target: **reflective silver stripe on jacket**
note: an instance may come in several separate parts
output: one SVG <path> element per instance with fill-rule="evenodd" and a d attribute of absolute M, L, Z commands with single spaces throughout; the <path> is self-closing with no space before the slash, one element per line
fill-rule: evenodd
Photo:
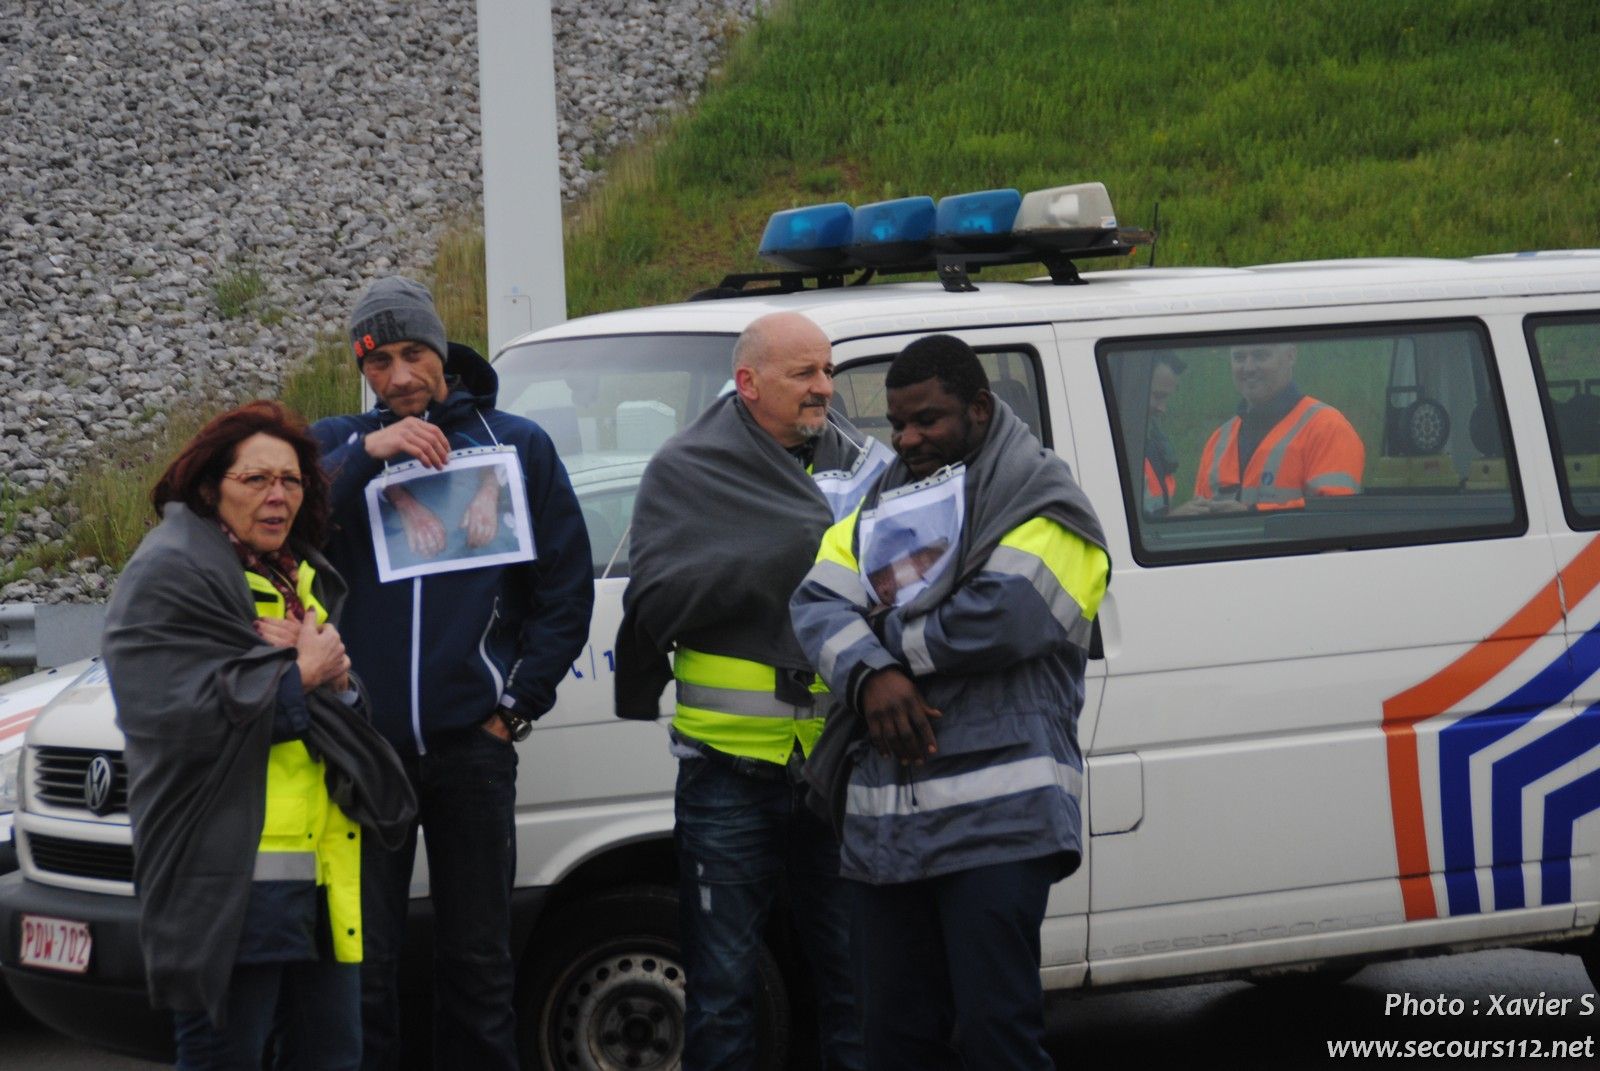
<path fill-rule="evenodd" d="M 1289 448 L 1293 441 L 1315 415 L 1328 407 L 1325 403 L 1317 402 L 1308 407 L 1266 456 L 1260 477 L 1255 485 L 1241 488 L 1238 500 L 1248 505 L 1291 502 L 1304 497 L 1305 489 L 1298 485 L 1279 485 L 1277 476 Z M 1211 494 L 1216 495 L 1221 485 L 1220 469 L 1222 458 L 1233 439 L 1233 432 L 1243 424 L 1241 418 L 1235 417 L 1222 426 L 1210 470 Z M 1238 461 L 1239 479 L 1242 486 L 1248 466 L 1246 458 L 1240 457 Z M 1351 490 L 1359 490 L 1359 486 L 1350 481 Z M 1324 486 L 1335 486 L 1332 481 Z"/>
<path fill-rule="evenodd" d="M 255 858 L 252 881 L 315 881 L 317 877 L 317 858 L 315 852 L 258 852 Z"/>
<path fill-rule="evenodd" d="M 863 619 L 857 618 L 852 622 L 829 637 L 820 650 L 818 671 L 825 680 L 832 680 L 839 657 L 853 644 L 872 637 L 872 631 Z"/>
<path fill-rule="evenodd" d="M 1025 792 L 1054 787 L 1076 797 L 1082 794 L 1082 772 L 1047 755 L 988 767 L 945 777 L 879 786 L 849 785 L 846 810 L 848 814 L 872 818 L 896 815 L 901 816 L 992 800 Z"/>
<path fill-rule="evenodd" d="M 1277 476 L 1289 448 L 1298 435 L 1316 414 L 1328 406 L 1319 402 L 1306 408 L 1297 421 L 1275 445 L 1267 455 L 1253 501 L 1272 503 L 1288 502 L 1304 497 L 1304 489 L 1298 485 L 1284 487 L 1278 483 Z M 1241 459 L 1241 482 L 1243 478 L 1243 459 Z"/>
<path fill-rule="evenodd" d="M 926 629 L 928 619 L 927 615 L 922 615 L 906 624 L 901 634 L 901 646 L 908 664 L 914 676 L 925 676 L 933 673 L 936 669 L 927 646 Z"/>
<path fill-rule="evenodd" d="M 757 717 L 807 719 L 818 716 L 811 705 L 799 706 L 782 701 L 770 692 L 763 692 L 698 685 L 677 681 L 677 702 L 681 705 L 715 712 Z"/>
<path fill-rule="evenodd" d="M 985 571 L 1017 576 L 1028 581 L 1049 607 L 1052 615 L 1067 633 L 1070 640 L 1078 646 L 1087 647 L 1092 628 L 1090 621 L 1084 618 L 1081 606 L 1061 584 L 1049 567 L 1041 558 L 1027 551 L 1001 544 L 993 551 L 984 566 Z"/>
<path fill-rule="evenodd" d="M 1306 480 L 1305 489 L 1308 493 L 1318 493 L 1328 489 L 1337 489 L 1346 490 L 1352 493 L 1360 493 L 1360 483 L 1348 473 L 1342 472 L 1327 472 Z"/>
<path fill-rule="evenodd" d="M 868 599 L 862 584 L 860 574 L 836 561 L 820 561 L 813 566 L 805 578 L 805 582 L 813 582 L 859 608 L 865 608 L 868 604 Z"/>

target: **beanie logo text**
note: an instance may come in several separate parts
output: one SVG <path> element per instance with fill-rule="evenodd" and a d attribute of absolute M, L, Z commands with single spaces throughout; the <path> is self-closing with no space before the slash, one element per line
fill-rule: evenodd
<path fill-rule="evenodd" d="M 354 355 L 359 360 L 364 358 L 380 346 L 406 337 L 392 310 L 383 310 L 353 326 L 352 332 Z"/>

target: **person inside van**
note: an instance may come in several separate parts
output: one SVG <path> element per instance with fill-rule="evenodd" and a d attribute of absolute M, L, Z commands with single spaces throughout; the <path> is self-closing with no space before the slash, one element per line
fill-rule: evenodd
<path fill-rule="evenodd" d="M 1177 493 L 1177 455 L 1160 421 L 1177 389 L 1179 377 L 1186 369 L 1186 363 L 1172 351 L 1160 351 L 1154 355 L 1151 373 L 1145 434 L 1144 478 L 1145 482 L 1143 504 L 1145 515 L 1155 517 L 1164 516 L 1170 510 Z"/>
<path fill-rule="evenodd" d="M 1294 343 L 1261 341 L 1234 345 L 1230 355 L 1232 378 L 1242 398 L 1238 413 L 1212 432 L 1202 451 L 1196 473 L 1194 498 L 1171 511 L 1171 517 L 1304 507 L 1307 496 L 1353 495 L 1360 492 L 1365 460 L 1365 445 L 1348 420 L 1336 408 L 1301 392 L 1292 379 L 1298 349 Z"/>

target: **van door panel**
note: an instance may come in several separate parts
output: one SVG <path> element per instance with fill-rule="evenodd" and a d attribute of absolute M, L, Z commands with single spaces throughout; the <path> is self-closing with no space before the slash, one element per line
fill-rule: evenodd
<path fill-rule="evenodd" d="M 1089 832 L 1093 837 L 1129 832 L 1137 828 L 1143 817 L 1144 801 L 1142 764 L 1138 753 L 1098 755 L 1092 770 L 1093 784 L 1088 793 L 1094 801 L 1088 813 Z"/>
<path fill-rule="evenodd" d="M 1493 750 L 1460 762 L 1444 722 L 1505 703 L 1517 686 L 1567 657 L 1560 622 L 1513 618 L 1520 606 L 1552 588 L 1554 565 L 1542 514 L 1533 507 L 1525 536 L 1142 568 L 1135 560 L 1092 327 L 1057 325 L 1083 484 L 1106 526 L 1114 560 L 1113 596 L 1101 612 L 1108 673 L 1101 715 L 1086 746 L 1092 786 L 1101 762 L 1137 756 L 1142 772 L 1143 816 L 1134 830 L 1092 838 L 1090 961 L 1095 984 L 1291 960 L 1295 949 L 1343 945 L 1331 935 L 1453 914 L 1443 871 L 1448 837 L 1491 838 L 1478 791 L 1460 801 L 1458 788 L 1492 776 Z M 1479 850 L 1451 882 L 1492 888 L 1491 853 Z M 1460 678 L 1462 659 L 1497 664 L 1501 671 L 1476 684 Z M 1416 695 L 1416 686 L 1440 674 L 1454 675 L 1455 688 Z M 1571 920 L 1571 907 L 1556 907 L 1540 917 Z M 1242 326 L 1240 318 L 1215 317 L 1219 331 Z M 1403 883 L 1401 856 L 1417 870 Z M 1414 706 L 1401 712 L 1395 701 L 1410 694 Z"/>
<path fill-rule="evenodd" d="M 613 646 L 621 620 L 624 579 L 598 579 L 590 639 L 559 688 L 560 700 L 518 749 L 516 829 L 519 884 L 551 884 L 590 852 L 615 844 L 669 835 L 673 825 L 673 793 L 678 764 L 668 750 L 667 728 L 673 711 L 673 689 L 667 688 L 661 697 L 661 719 L 655 722 L 618 719 L 613 713 L 615 680 Z"/>
<path fill-rule="evenodd" d="M 1573 924 L 1571 904 L 1493 913 L 1408 921 L 1396 903 L 1392 881 L 1381 880 L 1326 888 L 1301 889 L 1193 903 L 1186 909 L 1187 927 L 1151 931 L 1162 912 L 1149 908 L 1093 915 L 1089 960 L 1093 986 L 1106 986 L 1343 958 L 1376 957 L 1421 945 L 1463 944 L 1561 932 Z"/>
<path fill-rule="evenodd" d="M 1546 855 L 1570 857 L 1571 864 L 1548 863 L 1539 878 L 1567 888 L 1580 906 L 1580 918 L 1590 922 L 1600 915 L 1600 869 L 1593 866 L 1600 844 L 1600 673 L 1600 487 L 1600 312 L 1570 312 L 1559 303 L 1543 301 L 1533 315 L 1497 321 L 1509 348 L 1527 346 L 1539 404 L 1528 408 L 1544 417 L 1536 437 L 1552 451 L 1537 458 L 1541 486 L 1550 498 L 1554 549 L 1561 567 L 1560 598 L 1572 660 L 1572 691 L 1567 703 L 1575 722 L 1556 733 L 1527 740 L 1515 772 L 1508 768 L 1501 792 L 1517 790 L 1538 805 L 1523 808 L 1523 840 L 1546 844 Z"/>

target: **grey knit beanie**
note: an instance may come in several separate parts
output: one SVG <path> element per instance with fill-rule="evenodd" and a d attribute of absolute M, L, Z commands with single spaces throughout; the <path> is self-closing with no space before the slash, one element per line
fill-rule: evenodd
<path fill-rule="evenodd" d="M 375 281 L 357 301 L 350 315 L 350 338 L 358 364 L 376 348 L 399 341 L 414 340 L 428 346 L 444 361 L 448 352 L 445 330 L 427 288 L 416 282 L 400 276 L 392 276 Z"/>

